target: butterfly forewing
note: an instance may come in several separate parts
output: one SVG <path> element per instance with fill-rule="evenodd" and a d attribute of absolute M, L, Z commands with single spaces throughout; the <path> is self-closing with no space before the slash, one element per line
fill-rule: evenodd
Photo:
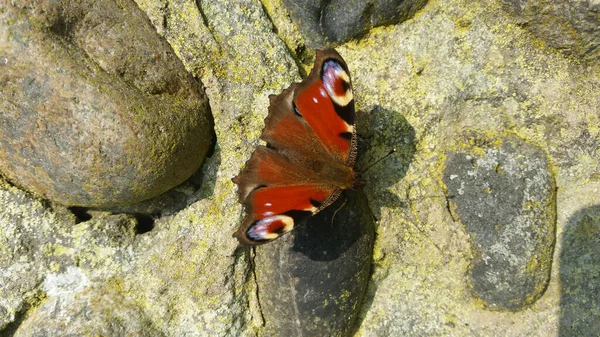
<path fill-rule="evenodd" d="M 314 81 L 304 82 L 298 87 L 295 97 L 295 112 L 301 116 L 310 126 L 331 158 L 350 166 L 354 165 L 354 157 L 353 148 L 355 140 L 354 119 L 354 102 L 350 79 L 347 67 L 339 55 L 330 51 L 319 55 L 321 66 L 313 68 L 308 78 Z"/>
<path fill-rule="evenodd" d="M 353 186 L 355 179 L 353 168 L 356 154 L 356 135 L 354 125 L 354 103 L 350 76 L 345 62 L 335 50 L 318 51 L 314 67 L 308 77 L 299 84 L 293 84 L 279 95 L 270 97 L 271 102 L 261 138 L 267 142 L 267 146 L 258 146 L 242 171 L 232 180 L 238 185 L 240 202 L 244 204 L 247 215 L 235 235 L 242 244 L 260 244 L 274 240 L 334 201 L 342 190 Z"/>

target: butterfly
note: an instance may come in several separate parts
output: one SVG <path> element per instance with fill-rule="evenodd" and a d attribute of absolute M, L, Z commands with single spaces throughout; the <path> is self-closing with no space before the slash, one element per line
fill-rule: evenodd
<path fill-rule="evenodd" d="M 258 146 L 239 174 L 231 180 L 238 185 L 238 197 L 246 212 L 242 224 L 234 235 L 242 245 L 259 245 L 275 240 L 335 201 L 343 190 L 358 186 L 360 178 L 353 168 L 356 159 L 357 141 L 355 126 L 355 111 L 352 85 L 347 64 L 335 50 L 316 51 L 316 59 L 310 74 L 300 83 L 294 83 L 277 95 L 269 95 L 270 104 L 263 131 L 260 138 L 266 142 L 266 146 Z"/>

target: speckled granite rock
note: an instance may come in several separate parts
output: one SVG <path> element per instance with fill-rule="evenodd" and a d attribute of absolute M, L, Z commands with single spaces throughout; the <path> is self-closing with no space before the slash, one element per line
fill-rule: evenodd
<path fill-rule="evenodd" d="M 600 236 L 600 206 L 597 205 L 580 210 L 571 216 L 565 230 L 562 250 L 560 254 L 560 277 L 561 283 L 560 318 L 561 322 L 559 336 L 592 336 L 600 331 L 600 294 L 598 290 L 600 286 L 600 246 L 597 241 Z M 581 315 L 582 311 L 588 314 Z"/>
<path fill-rule="evenodd" d="M 201 84 L 186 71 L 169 46 L 158 35 L 133 1 L 77 1 L 15 1 L 7 3 L 0 14 L 0 113 L 0 171 L 14 183 L 45 198 L 67 205 L 102 207 L 140 201 L 157 195 L 181 183 L 199 168 L 211 144 L 212 123 L 207 100 Z"/>
<path fill-rule="evenodd" d="M 74 267 L 68 267 L 64 273 L 47 275 L 42 286 L 48 299 L 30 314 L 30 318 L 24 321 L 14 336 L 142 336 L 154 337 L 163 335 L 152 323 L 144 313 L 141 308 L 123 295 L 119 285 L 93 287 L 82 271 Z"/>
<path fill-rule="evenodd" d="M 91 221 L 77 223 L 77 219 L 67 209 L 42 202 L 0 180 L 0 251 L 0 328 L 10 327 L 9 323 L 23 320 L 26 316 L 26 312 L 40 304 L 48 295 L 41 286 L 48 274 L 63 272 L 71 266 L 76 266 L 85 272 L 88 282 L 102 281 L 126 269 L 133 257 L 131 249 L 135 233 L 136 220 L 131 216 L 121 215 L 98 214 Z"/>
<path fill-rule="evenodd" d="M 370 28 L 402 22 L 409 19 L 426 4 L 428 0 L 378 0 L 374 1 L 358 0 L 349 1 L 337 0 L 330 1 L 300 0 L 281 0 L 290 12 L 292 18 L 303 33 L 307 45 L 311 48 L 320 48 L 341 43 L 365 34 Z"/>
<path fill-rule="evenodd" d="M 455 218 L 464 224 L 473 244 L 474 256 L 470 269 L 470 278 L 475 296 L 479 297 L 490 309 L 519 310 L 530 305 L 542 296 L 549 280 L 555 237 L 555 186 L 546 155 L 541 149 L 515 137 L 508 137 L 500 139 L 487 139 L 483 135 L 471 134 L 463 148 L 447 154 L 443 179 L 449 196 L 449 206 Z"/>
<path fill-rule="evenodd" d="M 523 26 L 549 45 L 557 49 L 584 59 L 600 60 L 600 2 L 580 0 L 576 1 L 562 0 L 502 0 L 505 9 L 513 15 L 519 24 Z"/>
<path fill-rule="evenodd" d="M 273 243 L 256 248 L 256 256 L 254 260 L 261 312 L 265 320 L 263 333 L 272 336 L 278 335 L 297 336 L 351 336 L 355 328 L 355 320 L 366 288 L 371 267 L 372 246 L 374 237 L 373 220 L 364 195 L 357 191 L 347 191 L 336 202 L 281 239 Z"/>

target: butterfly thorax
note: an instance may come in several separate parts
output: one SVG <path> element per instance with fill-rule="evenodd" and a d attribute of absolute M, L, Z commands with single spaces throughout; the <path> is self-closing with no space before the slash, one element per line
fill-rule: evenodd
<path fill-rule="evenodd" d="M 327 182 L 331 185 L 341 189 L 345 189 L 352 188 L 355 184 L 357 180 L 357 175 L 353 168 L 347 166 L 341 165 L 331 165 L 331 163 L 326 164 L 328 165 L 323 165 L 319 173 L 322 178 L 322 182 Z"/>

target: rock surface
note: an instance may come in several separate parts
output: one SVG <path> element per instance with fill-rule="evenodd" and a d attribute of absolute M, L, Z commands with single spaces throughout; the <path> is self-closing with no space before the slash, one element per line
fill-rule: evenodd
<path fill-rule="evenodd" d="M 362 193 L 355 191 L 347 191 L 332 205 L 281 239 L 273 243 L 256 248 L 255 269 L 261 312 L 265 321 L 263 333 L 267 335 L 310 336 L 351 336 L 370 274 L 374 234 L 373 221 L 366 199 Z"/>
<path fill-rule="evenodd" d="M 26 317 L 25 313 L 43 302 L 46 297 L 52 295 L 41 285 L 55 274 L 59 274 L 77 265 L 76 274 L 85 279 L 85 286 L 108 278 L 127 269 L 133 255 L 131 249 L 135 235 L 136 222 L 133 216 L 100 214 L 85 222 L 78 222 L 76 217 L 64 208 L 34 199 L 28 194 L 0 180 L 0 202 L 2 209 L 0 218 L 0 327 L 11 329 L 10 322 L 21 321 Z M 84 285 L 76 290 L 83 290 Z"/>
<path fill-rule="evenodd" d="M 552 47 L 580 58 L 596 61 L 600 59 L 600 15 L 600 1 L 585 1 L 545 0 L 541 1 L 535 0 L 502 0 L 505 9 L 514 16 L 518 23 L 533 33 L 538 38 L 544 41 Z"/>
<path fill-rule="evenodd" d="M 580 210 L 571 216 L 565 230 L 562 250 L 560 254 L 560 277 L 561 283 L 560 318 L 561 322 L 559 336 L 592 336 L 600 330 L 600 293 L 596 290 L 600 288 L 600 248 L 597 241 L 600 236 L 600 206 L 597 205 Z M 581 315 L 582 311 L 588 314 Z"/>
<path fill-rule="evenodd" d="M 141 308 L 123 295 L 117 285 L 108 286 L 101 288 L 92 287 L 89 281 L 82 271 L 74 267 L 68 267 L 64 273 L 47 275 L 42 287 L 49 299 L 36 309 L 29 319 L 23 324 L 14 336 L 48 336 L 81 335 L 92 336 L 96 335 L 109 336 L 122 336 L 126 335 L 145 336 L 162 336 L 161 332 L 153 326 L 152 322 L 144 313 Z"/>
<path fill-rule="evenodd" d="M 549 280 L 555 236 L 555 185 L 545 153 L 539 148 L 514 137 L 499 139 L 488 139 L 480 135 L 471 135 L 465 148 L 447 154 L 443 179 L 449 196 L 449 206 L 455 218 L 463 224 L 472 241 L 474 252 L 474 259 L 470 268 L 470 277 L 474 293 L 489 309 L 521 310 L 541 297 Z"/>
<path fill-rule="evenodd" d="M 578 266 L 592 276 L 598 267 L 587 232 L 593 233 L 594 208 L 600 204 L 600 114 L 600 66 L 593 62 L 579 62 L 575 53 L 567 56 L 537 39 L 497 2 L 453 0 L 428 2 L 413 18 L 400 24 L 370 30 L 363 38 L 337 48 L 349 65 L 355 92 L 358 133 L 362 144 L 357 165 L 360 170 L 395 147 L 400 152 L 364 173 L 364 192 L 376 220 L 372 273 L 355 324 L 350 332 L 357 336 L 567 336 L 589 331 L 598 318 L 588 293 L 596 281 L 578 273 Z M 257 143 L 267 111 L 269 94 L 278 94 L 312 65 L 309 49 L 280 1 L 235 0 L 231 1 L 140 1 L 136 2 L 187 69 L 204 84 L 214 118 L 217 141 L 214 153 L 205 160 L 195 187 L 186 190 L 180 205 L 149 221 L 131 216 L 73 209 L 79 216 L 72 215 L 67 208 L 39 199 L 3 181 L 0 187 L 0 330 L 9 335 L 24 335 L 71 320 L 85 331 L 119 335 L 122 330 L 108 322 L 122 322 L 138 334 L 172 335 L 251 336 L 266 334 L 270 321 L 263 315 L 261 299 L 274 296 L 256 284 L 257 260 L 231 237 L 243 216 L 231 178 L 238 173 Z M 471 129 L 490 138 L 519 138 L 538 147 L 545 155 L 556 186 L 556 237 L 550 279 L 540 297 L 522 311 L 492 310 L 474 297 L 469 271 L 476 258 L 472 235 L 454 215 L 443 179 L 447 154 L 457 151 L 456 143 Z M 75 313 L 87 313 L 98 323 L 92 331 Z M 49 309 L 57 300 L 70 299 L 50 314 Z M 61 283 L 71 275 L 84 282 Z M 129 317 L 121 318 L 122 310 L 132 312 Z M 112 314 L 102 311 L 114 303 Z"/>
<path fill-rule="evenodd" d="M 141 10 L 131 1 L 102 0 L 77 2 L 63 1 L 15 1 L 5 6 L 0 14 L 0 108 L 0 171 L 12 182 L 47 199 L 66 205 L 104 207 L 139 201 L 158 195 L 181 183 L 199 168 L 211 145 L 212 125 L 207 99 L 201 84 L 187 72 L 170 47 L 154 30 Z"/>
<path fill-rule="evenodd" d="M 393 24 L 408 20 L 427 3 L 427 0 L 379 0 L 375 1 L 359 0 L 348 1 L 338 0 L 328 1 L 322 0 L 318 1 L 310 0 L 282 0 L 293 20 L 302 32 L 307 45 L 311 48 L 322 48 L 338 44 L 367 33 L 369 29 L 379 26 Z"/>

